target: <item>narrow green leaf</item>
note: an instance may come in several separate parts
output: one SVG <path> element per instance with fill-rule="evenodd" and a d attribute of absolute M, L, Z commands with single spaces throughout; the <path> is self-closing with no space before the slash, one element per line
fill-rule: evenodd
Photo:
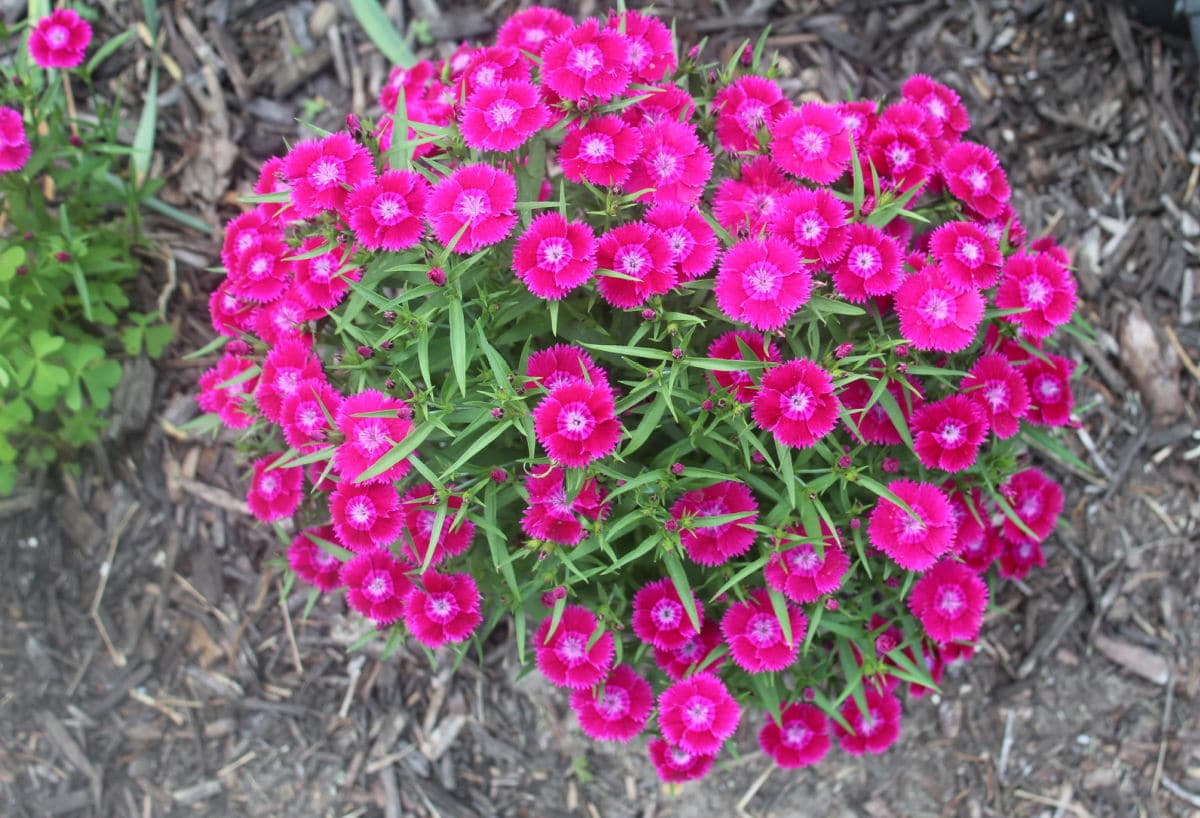
<path fill-rule="evenodd" d="M 407 69 L 415 65 L 416 59 L 408 45 L 392 23 L 377 0 L 350 0 L 350 7 L 363 30 L 381 52 L 394 64 Z"/>
<path fill-rule="evenodd" d="M 413 453 L 432 432 L 435 427 L 431 424 L 424 424 L 414 429 L 410 428 L 409 433 L 401 440 L 395 443 L 390 450 L 354 479 L 354 483 L 360 483 L 379 475 L 396 465 Z"/>
<path fill-rule="evenodd" d="M 687 578 L 685 569 L 677 554 L 668 551 L 663 557 L 663 563 L 672 582 L 687 613 L 691 624 L 696 632 L 700 631 L 701 623 L 695 602 L 694 596 Z"/>
<path fill-rule="evenodd" d="M 157 124 L 158 70 L 158 64 L 155 60 L 151 65 L 148 87 L 144 96 L 144 104 L 132 144 L 133 150 L 131 157 L 135 184 L 140 187 L 144 182 L 148 173 L 153 154 Z M 152 0 L 145 0 L 148 7 L 153 5 Z"/>

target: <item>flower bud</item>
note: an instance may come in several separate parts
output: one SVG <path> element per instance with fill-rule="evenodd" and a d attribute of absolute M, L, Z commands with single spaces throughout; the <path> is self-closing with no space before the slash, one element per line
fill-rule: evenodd
<path fill-rule="evenodd" d="M 446 275 L 444 270 L 440 267 L 431 267 L 428 271 L 427 276 L 429 281 L 435 285 L 440 287 L 446 285 Z"/>
<path fill-rule="evenodd" d="M 65 251 L 59 251 L 55 253 L 55 259 L 61 263 L 65 263 L 71 260 L 71 257 L 69 253 Z"/>
<path fill-rule="evenodd" d="M 370 347 L 363 345 L 358 346 L 356 351 L 361 357 L 365 359 L 369 359 L 373 357 L 374 351 Z"/>
<path fill-rule="evenodd" d="M 490 479 L 496 483 L 501 484 L 507 481 L 508 477 L 507 472 L 501 468 L 494 468 L 490 474 Z"/>

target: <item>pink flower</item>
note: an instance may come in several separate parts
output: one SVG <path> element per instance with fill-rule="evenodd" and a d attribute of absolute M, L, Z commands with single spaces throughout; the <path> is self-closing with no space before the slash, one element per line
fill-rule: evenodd
<path fill-rule="evenodd" d="M 254 394 L 258 406 L 264 415 L 273 422 L 278 423 L 282 415 L 282 405 L 284 400 L 295 392 L 303 380 L 324 378 L 320 362 L 313 353 L 310 344 L 302 341 L 283 341 L 270 350 L 266 355 Z"/>
<path fill-rule="evenodd" d="M 621 277 L 600 273 L 597 288 L 602 298 L 613 306 L 627 309 L 641 306 L 650 296 L 664 294 L 677 284 L 677 275 L 674 268 L 670 243 L 662 232 L 643 221 L 629 221 L 607 232 L 600 238 L 597 250 L 597 263 L 600 270 L 614 272 Z"/>
<path fill-rule="evenodd" d="M 551 40 L 542 51 L 541 79 L 545 86 L 564 99 L 576 102 L 584 100 L 603 103 L 626 90 L 631 79 L 628 41 L 618 32 L 601 28 L 597 19 L 591 18 Z"/>
<path fill-rule="evenodd" d="M 665 120 L 641 126 L 642 150 L 640 157 L 632 164 L 630 176 L 621 186 L 629 194 L 640 193 L 638 198 L 656 203 L 675 202 L 682 204 L 695 204 L 699 199 L 712 174 L 712 156 L 699 140 L 695 128 L 689 124 Z"/>
<path fill-rule="evenodd" d="M 791 665 L 797 657 L 806 633 L 808 620 L 798 607 L 787 605 L 787 612 L 791 633 L 791 642 L 787 640 L 772 605 L 767 590 L 762 588 L 751 591 L 747 600 L 729 606 L 721 621 L 721 632 L 730 648 L 733 663 L 749 673 L 783 670 Z"/>
<path fill-rule="evenodd" d="M 561 468 L 550 466 L 536 467 L 526 480 L 525 487 L 530 496 L 530 503 L 523 515 L 521 522 L 523 531 L 530 537 L 566 545 L 577 545 L 584 538 L 586 531 L 579 519 L 580 515 L 592 520 L 602 519 L 608 512 L 608 505 L 605 501 L 606 491 L 599 486 L 593 477 L 585 481 L 578 495 L 569 502 L 566 497 L 564 472 Z"/>
<path fill-rule="evenodd" d="M 901 567 L 911 571 L 923 571 L 932 566 L 939 557 L 951 550 L 954 544 L 955 526 L 950 502 L 944 492 L 935 485 L 902 479 L 889 482 L 887 488 L 912 510 L 912 515 L 890 500 L 881 498 L 872 512 L 868 527 L 868 536 L 871 543 L 886 554 Z"/>
<path fill-rule="evenodd" d="M 293 539 L 287 551 L 287 557 L 290 568 L 300 579 L 316 587 L 323 592 L 327 592 L 340 586 L 340 573 L 342 564 L 336 556 L 322 548 L 313 538 L 317 538 L 336 545 L 336 537 L 332 527 L 327 525 L 304 530 Z"/>
<path fill-rule="evenodd" d="M 460 254 L 468 254 L 477 249 L 500 242 L 509 235 L 515 222 L 516 183 L 511 173 L 498 171 L 487 164 L 462 165 L 433 188 L 428 204 L 427 212 L 438 241 Z"/>
<path fill-rule="evenodd" d="M 943 559 L 938 562 L 915 583 L 908 598 L 908 607 L 921 623 L 925 631 L 936 643 L 943 644 L 954 641 L 974 641 L 978 638 L 988 600 L 987 584 L 970 567 L 951 559 Z"/>
<path fill-rule="evenodd" d="M 293 342 L 310 346 L 312 336 L 307 325 L 309 321 L 314 321 L 327 315 L 327 311 L 319 309 L 312 309 L 305 306 L 297 289 L 293 288 L 282 297 L 255 310 L 249 331 L 255 334 L 269 346 L 277 346 L 285 342 Z"/>
<path fill-rule="evenodd" d="M 372 477 L 360 480 L 361 475 L 374 465 L 406 437 L 411 427 L 411 410 L 405 402 L 388 396 L 376 390 L 366 390 L 345 399 L 336 416 L 336 424 L 344 439 L 334 454 L 335 467 L 342 480 L 365 483 L 391 483 L 404 477 L 411 466 L 407 457 Z"/>
<path fill-rule="evenodd" d="M 674 71 L 677 65 L 671 31 L 659 20 L 631 9 L 623 13 L 610 16 L 605 29 L 622 34 L 627 42 L 628 60 L 632 82 L 651 83 L 663 80 L 664 76 Z"/>
<path fill-rule="evenodd" d="M 295 391 L 283 400 L 279 422 L 288 445 L 299 450 L 313 449 L 326 442 L 334 427 L 333 423 L 343 403 L 343 396 L 322 378 L 302 380 Z"/>
<path fill-rule="evenodd" d="M 1030 402 L 1027 418 L 1031 423 L 1047 426 L 1062 426 L 1071 425 L 1071 414 L 1073 407 L 1073 394 L 1070 384 L 1070 379 L 1076 366 L 1073 360 L 1043 352 L 1045 359 L 1033 358 L 1020 369 L 1027 386 Z"/>
<path fill-rule="evenodd" d="M 839 103 L 835 107 L 856 145 L 863 145 L 867 137 L 878 121 L 878 105 L 875 101 L 867 99 Z"/>
<path fill-rule="evenodd" d="M 632 126 L 654 125 L 663 121 L 690 121 L 695 111 L 695 100 L 687 91 L 668 81 L 650 84 L 638 89 L 636 96 L 645 98 L 623 110 L 621 116 L 626 123 Z"/>
<path fill-rule="evenodd" d="M 960 387 L 963 393 L 977 402 L 985 412 L 989 425 L 999 439 L 1011 439 L 1019 430 L 1020 420 L 1028 414 L 1030 405 L 1029 391 L 1021 370 L 1014 368 L 1003 354 L 991 354 L 979 358 L 962 381 Z"/>
<path fill-rule="evenodd" d="M 253 193 L 257 195 L 265 195 L 288 192 L 289 190 L 284 173 L 285 161 L 283 157 L 275 156 L 264 162 L 260 169 L 259 176 L 253 188 Z M 287 207 L 286 203 L 274 202 L 261 203 L 258 207 L 272 219 L 276 219 L 283 210 Z"/>
<path fill-rule="evenodd" d="M 1000 214 L 1005 204 L 1009 201 L 1011 193 L 1005 174 L 993 152 L 984 146 L 962 141 L 950 148 L 943 156 L 941 162 L 941 173 L 952 194 L 985 219 L 991 219 Z"/>
<path fill-rule="evenodd" d="M 746 323 L 758 330 L 774 330 L 783 327 L 791 317 L 810 297 L 812 286 L 811 273 L 801 259 L 795 247 L 786 239 L 770 236 L 763 239 L 746 239 L 730 247 L 723 256 L 715 283 L 715 295 L 719 308 L 732 319 Z"/>
<path fill-rule="evenodd" d="M 465 553 L 469 549 L 476 530 L 473 522 L 465 516 L 455 523 L 464 501 L 461 496 L 452 493 L 445 497 L 446 510 L 436 544 L 432 545 L 432 558 L 429 557 L 441 501 L 431 484 L 423 483 L 411 487 L 401 499 L 400 506 L 407 535 L 401 542 L 402 555 L 418 565 L 424 565 L 428 558 L 429 565 L 436 566 L 448 559 Z"/>
<path fill-rule="evenodd" d="M 344 244 L 339 243 L 332 246 L 327 252 L 294 262 L 294 280 L 300 300 L 308 307 L 328 311 L 334 309 L 350 289 L 350 282 L 360 280 L 362 272 L 359 268 L 348 267 L 347 262 L 350 254 Z M 311 236 L 304 239 L 299 249 L 299 255 L 306 255 L 328 243 L 322 237 Z"/>
<path fill-rule="evenodd" d="M 877 172 L 882 188 L 905 192 L 915 187 L 923 187 L 932 170 L 933 158 L 929 140 L 917 128 L 893 126 L 882 119 L 872 131 L 863 150 Z M 866 174 L 867 184 L 872 184 L 869 170 Z"/>
<path fill-rule="evenodd" d="M 1023 536 L 1016 540 L 1002 539 L 1002 549 L 999 556 L 998 575 L 1004 579 L 1021 580 L 1026 578 L 1033 567 L 1044 567 L 1047 563 L 1040 543 Z"/>
<path fill-rule="evenodd" d="M 936 125 L 937 131 L 934 136 L 956 139 L 970 127 L 969 116 L 957 93 L 948 87 L 937 82 L 926 75 L 917 74 L 908 78 L 902 86 L 901 91 L 903 98 L 921 107 L 927 115 L 927 119 Z"/>
<path fill-rule="evenodd" d="M 712 619 L 705 617 L 702 622 L 701 631 L 674 649 L 654 648 L 654 658 L 656 663 L 670 679 L 679 681 L 700 665 L 723 641 L 718 623 Z M 725 660 L 725 655 L 720 655 L 707 665 L 708 669 L 716 670 Z"/>
<path fill-rule="evenodd" d="M 563 344 L 557 344 L 529 355 L 526 365 L 526 380 L 524 386 L 526 390 L 540 388 L 551 391 L 570 382 L 581 382 L 587 384 L 607 384 L 607 378 L 603 370 L 598 367 L 588 353 L 576 346 Z"/>
<path fill-rule="evenodd" d="M 1076 305 L 1076 283 L 1069 269 L 1051 254 L 1045 253 L 1012 255 L 1005 264 L 995 298 L 996 307 L 1000 309 L 1024 309 L 1025 311 L 1004 316 L 1004 320 L 1019 324 L 1024 335 L 1038 340 L 1048 336 L 1059 326 L 1069 321 Z"/>
<path fill-rule="evenodd" d="M 531 77 L 531 62 L 516 48 L 498 44 L 493 46 L 476 49 L 471 55 L 466 66 L 458 77 L 458 85 L 453 93 L 452 104 L 457 104 L 462 98 L 468 98 L 480 89 L 499 86 L 507 82 L 528 82 Z"/>
<path fill-rule="evenodd" d="M 244 376 L 255 366 L 254 359 L 225 353 L 214 367 L 206 371 L 199 379 L 200 393 L 196 401 L 203 411 L 216 413 L 223 424 L 232 429 L 243 429 L 249 427 L 255 420 L 247 401 L 257 384 L 257 375 Z"/>
<path fill-rule="evenodd" d="M 329 502 L 331 518 L 339 542 L 350 550 L 364 552 L 392 543 L 399 535 L 403 526 L 403 518 L 399 506 L 399 495 L 392 484 L 377 484 L 365 485 L 342 481 L 330 495 Z"/>
<path fill-rule="evenodd" d="M 986 515 L 976 499 L 972 499 L 978 519 L 967 510 L 964 502 L 959 495 L 952 495 L 952 503 L 959 518 L 954 552 L 966 566 L 977 573 L 983 574 L 1000 554 L 1003 545 L 1003 541 L 998 530 L 990 524 Z M 958 510 L 961 503 L 962 511 Z"/>
<path fill-rule="evenodd" d="M 303 498 L 303 484 L 304 476 L 302 467 L 285 467 L 268 469 L 282 458 L 281 454 L 261 458 L 253 462 L 253 474 L 247 497 L 247 503 L 254 516 L 261 521 L 270 522 L 291 516 L 299 506 Z"/>
<path fill-rule="evenodd" d="M 461 130 L 464 141 L 468 146 L 483 151 L 511 151 L 523 144 L 549 120 L 550 113 L 541 99 L 537 88 L 529 81 L 515 80 L 488 86 L 482 86 L 473 91 L 467 99 L 462 113 Z"/>
<path fill-rule="evenodd" d="M 706 755 L 718 753 L 725 741 L 736 731 L 740 716 L 740 708 L 719 678 L 710 672 L 701 672 L 671 685 L 661 693 L 658 703 L 658 725 L 668 741 L 688 752 Z"/>
<path fill-rule="evenodd" d="M 251 331 L 258 308 L 252 302 L 241 299 L 234 292 L 234 283 L 226 277 L 208 299 L 211 323 L 217 334 L 232 338 L 239 338 L 243 332 Z"/>
<path fill-rule="evenodd" d="M 291 201 L 295 215 L 300 218 L 311 218 L 326 210 L 340 211 L 347 198 L 348 190 L 367 183 L 373 176 L 374 170 L 370 155 L 346 133 L 334 133 L 322 139 L 305 140 L 295 145 L 284 158 L 284 173 L 291 190 Z"/>
<path fill-rule="evenodd" d="M 549 300 L 559 300 L 591 278 L 596 268 L 596 239 L 591 227 L 585 222 L 569 222 L 556 211 L 536 217 L 515 244 L 513 251 L 513 270 L 534 295 Z"/>
<path fill-rule="evenodd" d="M 665 578 L 644 585 L 634 596 L 632 602 L 632 627 L 638 638 L 656 648 L 667 650 L 677 649 L 698 635 L 698 631 L 691 621 L 672 580 Z M 693 601 L 698 617 L 703 617 L 703 606 L 693 593 Z"/>
<path fill-rule="evenodd" d="M 821 709 L 810 703 L 793 703 L 783 708 L 778 724 L 769 714 L 759 734 L 759 744 L 763 751 L 774 759 L 779 768 L 794 769 L 813 765 L 822 760 L 832 746 L 828 731 L 829 720 Z"/>
<path fill-rule="evenodd" d="M 835 266 L 833 276 L 835 289 L 846 300 L 855 303 L 865 303 L 870 296 L 883 296 L 894 292 L 901 286 L 904 276 L 901 266 L 901 252 L 898 243 L 878 228 L 864 223 L 855 223 L 847 228 L 846 251 L 840 262 Z"/>
<path fill-rule="evenodd" d="M 228 273 L 235 274 L 238 269 L 241 258 L 248 252 L 259 245 L 264 237 L 282 238 L 279 227 L 265 204 L 260 204 L 253 210 L 243 213 L 229 221 L 225 226 L 221 252 L 222 264 Z"/>
<path fill-rule="evenodd" d="M 600 636 L 592 640 L 600 625 L 595 615 L 585 607 L 566 604 L 555 629 L 551 631 L 553 616 L 543 620 L 534 637 L 537 666 L 548 681 L 558 686 L 576 690 L 591 688 L 606 677 L 612 664 L 615 649 L 613 635 L 607 631 L 601 631 Z"/>
<path fill-rule="evenodd" d="M 758 361 L 779 363 L 780 359 L 779 350 L 767 340 L 763 335 L 743 330 L 727 332 L 715 339 L 708 348 L 708 357 L 713 359 L 738 361 L 747 360 L 743 351 L 743 346 L 751 352 Z M 758 387 L 748 372 L 744 370 L 728 371 L 715 370 L 710 373 L 716 387 L 728 391 L 741 403 L 751 403 L 758 392 Z"/>
<path fill-rule="evenodd" d="M 537 439 L 542 443 L 554 463 L 570 467 L 581 467 L 614 451 L 622 434 L 621 423 L 616 419 L 613 394 L 606 382 L 585 383 L 576 381 L 558 386 L 534 409 L 533 416 Z"/>
<path fill-rule="evenodd" d="M 271 302 L 279 298 L 289 288 L 295 263 L 287 259 L 294 253 L 283 240 L 282 234 L 273 231 L 273 234 L 262 234 L 254 245 L 238 256 L 235 266 L 229 270 L 232 292 L 240 298 L 261 303 Z"/>
<path fill-rule="evenodd" d="M 802 527 L 796 526 L 787 529 L 787 535 L 776 542 L 783 549 L 772 554 L 763 571 L 768 585 L 798 603 L 810 603 L 840 588 L 845 574 L 850 565 L 849 558 L 823 522 L 823 535 L 820 554 L 812 542 L 802 542 L 807 537 Z"/>
<path fill-rule="evenodd" d="M 606 188 L 621 185 L 629 178 L 632 164 L 640 157 L 642 149 L 642 135 L 639 129 L 626 123 L 615 114 L 590 118 L 581 124 L 575 123 L 568 127 L 557 156 L 565 177 L 576 183 L 587 181 Z"/>
<path fill-rule="evenodd" d="M 717 517 L 733 514 L 745 514 L 742 518 L 722 523 L 687 525 L 680 532 L 681 542 L 692 561 L 705 566 L 716 566 L 745 553 L 753 543 L 756 535 L 752 528 L 757 519 L 758 506 L 749 489 L 742 482 L 724 481 L 707 487 L 686 492 L 671 506 L 671 516 L 676 522 L 698 518 Z"/>
<path fill-rule="evenodd" d="M 671 252 L 671 260 L 679 281 L 689 281 L 705 275 L 712 267 L 717 255 L 717 236 L 701 211 L 694 207 L 671 202 L 662 202 L 650 208 L 645 215 L 646 222 L 658 228 L 667 239 Z"/>
<path fill-rule="evenodd" d="M 932 232 L 929 239 L 930 250 L 946 276 L 950 284 L 962 290 L 980 290 L 990 288 L 998 281 L 1002 257 L 997 244 L 976 222 L 947 222 Z"/>
<path fill-rule="evenodd" d="M 664 739 L 653 739 L 647 745 L 648 754 L 662 782 L 669 783 L 681 783 L 702 778 L 708 773 L 715 761 L 717 753 L 703 754 L 690 752 L 679 747 L 674 746 Z"/>
<path fill-rule="evenodd" d="M 914 449 L 923 467 L 951 472 L 961 471 L 975 464 L 979 449 L 988 431 L 987 415 L 975 400 L 965 394 L 951 394 L 941 400 L 926 404 L 914 413 L 911 424 Z"/>
<path fill-rule="evenodd" d="M 766 78 L 753 75 L 744 75 L 719 91 L 713 101 L 713 109 L 716 114 L 716 136 L 723 149 L 730 153 L 759 151 L 759 132 L 769 127 L 790 108 L 790 104 L 776 83 Z"/>
<path fill-rule="evenodd" d="M 397 251 L 417 245 L 425 231 L 424 220 L 430 189 L 428 182 L 418 173 L 407 170 L 390 170 L 378 178 L 356 187 L 350 194 L 345 204 L 349 224 L 359 245 L 367 249 Z"/>
<path fill-rule="evenodd" d="M 26 136 L 23 118 L 20 112 L 8 107 L 0 107 L 0 174 L 18 170 L 24 166 L 32 152 L 32 148 Z"/>
<path fill-rule="evenodd" d="M 346 600 L 351 609 L 380 626 L 390 625 L 400 619 L 404 608 L 404 602 L 413 586 L 411 581 L 406 574 L 407 566 L 397 560 L 384 548 L 366 550 L 356 555 L 342 566 L 340 580 L 347 587 Z"/>
<path fill-rule="evenodd" d="M 35 63 L 42 68 L 74 68 L 82 62 L 92 37 L 92 28 L 72 9 L 61 8 L 42 18 L 31 28 L 28 41 L 29 52 Z"/>
<path fill-rule="evenodd" d="M 784 170 L 818 184 L 831 184 L 841 177 L 849 165 L 851 155 L 849 133 L 845 122 L 836 107 L 817 102 L 809 102 L 801 105 L 778 118 L 770 127 L 774 158 Z"/>
<path fill-rule="evenodd" d="M 540 55 L 545 45 L 554 38 L 572 29 L 572 22 L 566 15 L 555 9 L 534 6 L 513 14 L 499 28 L 496 35 L 497 44 L 531 53 L 535 55 Z"/>
<path fill-rule="evenodd" d="M 416 640 L 427 647 L 435 649 L 445 644 L 461 642 L 467 639 L 482 620 L 480 612 L 480 595 L 474 579 L 467 573 L 445 575 L 428 572 L 421 576 L 419 584 L 412 587 L 404 602 L 404 623 Z"/>
<path fill-rule="evenodd" d="M 771 235 L 786 239 L 798 247 L 806 260 L 819 261 L 826 265 L 833 265 L 842 258 L 845 252 L 849 236 L 845 227 L 849 208 L 827 189 L 821 188 L 815 190 L 803 189 L 790 193 L 779 200 L 769 221 Z"/>
<path fill-rule="evenodd" d="M 857 428 L 856 436 L 865 442 L 883 445 L 898 445 L 904 441 L 881 400 L 875 400 L 868 409 L 878 379 L 860 379 L 846 384 L 838 394 L 838 399 L 847 409 Z M 899 407 L 901 416 L 907 421 L 913 412 L 925 403 L 920 385 L 916 379 L 901 375 L 888 378 L 886 391 Z"/>
<path fill-rule="evenodd" d="M 853 731 L 848 731 L 835 720 L 830 722 L 840 746 L 847 754 L 857 756 L 866 753 L 878 754 L 884 752 L 899 738 L 901 723 L 901 704 L 893 694 L 868 686 L 863 689 L 867 712 L 863 714 L 853 696 L 845 701 L 840 712 Z"/>
<path fill-rule="evenodd" d="M 900 331 L 917 349 L 957 352 L 967 348 L 973 341 L 983 316 L 984 302 L 977 290 L 961 290 L 952 283 L 938 266 L 927 266 L 903 281 L 895 297 L 895 307 L 900 323 Z"/>
<path fill-rule="evenodd" d="M 770 369 L 763 376 L 759 392 L 754 399 L 752 412 L 755 423 L 772 433 L 780 443 L 797 448 L 807 448 L 834 429 L 837 422 L 839 402 L 833 391 L 833 383 L 829 373 L 813 362 L 806 359 L 796 359 Z"/>
<path fill-rule="evenodd" d="M 742 165 L 740 179 L 726 179 L 720 183 L 713 200 L 713 214 L 720 226 L 732 235 L 755 236 L 766 226 L 787 194 L 798 189 L 796 185 L 787 180 L 780 169 L 769 156 L 757 156 Z"/>
<path fill-rule="evenodd" d="M 601 685 L 590 688 L 573 690 L 570 697 L 570 705 L 576 714 L 583 732 L 596 741 L 610 741 L 625 743 L 642 733 L 654 704 L 653 691 L 648 681 L 641 677 L 626 663 L 612 669 Z"/>
<path fill-rule="evenodd" d="M 1016 515 L 1035 536 L 1038 542 L 1045 540 L 1053 530 L 1057 518 L 1063 507 L 1064 497 L 1061 487 L 1036 468 L 1031 468 L 1013 475 L 1002 488 Z M 1029 535 L 1019 527 L 1006 515 L 1003 522 L 1003 533 L 1005 538 L 1011 541 L 1029 539 Z"/>

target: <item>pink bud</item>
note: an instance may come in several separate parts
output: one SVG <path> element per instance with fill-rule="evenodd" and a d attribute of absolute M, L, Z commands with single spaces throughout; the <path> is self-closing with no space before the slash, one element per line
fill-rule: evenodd
<path fill-rule="evenodd" d="M 444 270 L 439 267 L 433 267 L 428 270 L 427 276 L 429 281 L 435 285 L 440 287 L 445 285 L 446 281 L 446 275 Z"/>

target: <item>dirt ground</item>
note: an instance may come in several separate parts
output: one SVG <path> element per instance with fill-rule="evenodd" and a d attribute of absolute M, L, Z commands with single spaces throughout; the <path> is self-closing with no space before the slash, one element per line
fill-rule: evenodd
<path fill-rule="evenodd" d="M 1086 314 L 1100 343 L 1068 350 L 1083 365 L 1076 398 L 1082 425 L 1067 442 L 1090 471 L 1052 467 L 1069 489 L 1065 523 L 1047 545 L 1048 567 L 998 591 L 978 657 L 948 675 L 942 695 L 906 704 L 904 739 L 885 756 L 856 761 L 836 752 L 814 771 L 779 771 L 755 748 L 756 721 L 739 732 L 740 755 L 697 784 L 670 791 L 659 784 L 639 748 L 605 750 L 581 736 L 561 694 L 520 670 L 503 628 L 476 662 L 432 669 L 423 654 L 344 654 L 361 628 L 336 599 L 323 601 L 303 620 L 304 594 L 280 603 L 276 536 L 247 517 L 233 440 L 191 439 L 178 428 L 196 413 L 192 384 L 213 359 L 181 357 L 210 340 L 205 297 L 215 284 L 216 239 L 160 220 L 153 232 L 162 257 L 150 259 L 137 298 L 167 303 L 179 337 L 156 368 L 132 365 L 117 440 L 84 456 L 76 476 L 45 478 L 0 505 L 0 779 L 0 814 L 11 816 L 330 816 L 696 818 L 719 816 L 1193 818 L 1200 816 L 1200 314 L 1200 66 L 1187 40 L 1138 25 L 1122 4 L 1042 0 L 852 0 L 840 2 L 660 3 L 686 42 L 710 36 L 709 49 L 724 55 L 769 22 L 791 94 L 893 96 L 908 73 L 924 72 L 958 89 L 975 121 L 970 136 L 999 150 L 1031 235 L 1052 232 L 1074 255 Z M 264 160 L 300 134 L 297 116 L 334 129 L 348 110 L 368 115 L 387 67 L 361 34 L 346 2 L 299 0 L 178 0 L 159 4 L 171 70 L 163 83 L 157 169 L 169 180 L 162 197 L 219 226 Z M 515 4 L 460 8 L 445 0 L 410 0 L 393 19 L 424 20 L 425 53 L 448 53 L 460 39 L 487 36 Z M 109 87 L 136 102 L 147 63 L 145 53 L 113 66 Z M 110 34 L 131 24 L 139 4 L 107 1 L 102 28 Z"/>

